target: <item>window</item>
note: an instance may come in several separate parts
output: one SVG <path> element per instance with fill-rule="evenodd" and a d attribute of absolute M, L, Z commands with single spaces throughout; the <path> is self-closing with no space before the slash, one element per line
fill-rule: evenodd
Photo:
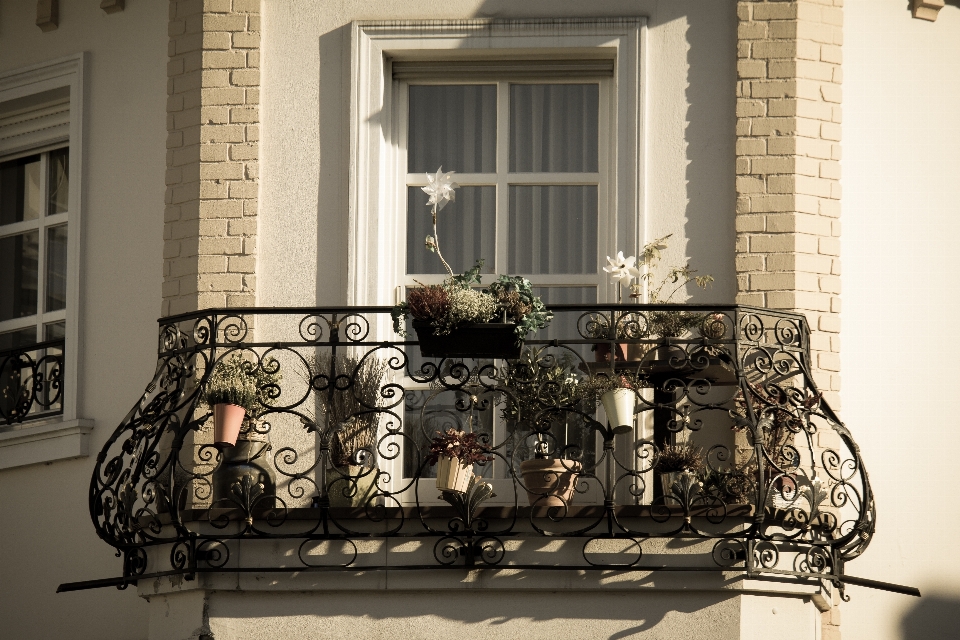
<path fill-rule="evenodd" d="M 86 455 L 90 421 L 77 419 L 78 369 L 79 243 L 81 210 L 80 182 L 83 55 L 78 55 L 0 74 L 0 354 L 16 349 L 24 350 L 32 365 L 24 369 L 8 357 L 0 374 L 0 387 L 8 393 L 0 399 L 4 415 L 0 428 L 10 422 L 10 389 L 26 389 L 38 380 L 43 382 L 29 411 L 16 410 L 13 422 L 25 421 L 18 427 L 0 431 L 0 468 Z M 37 344 L 36 349 L 22 349 Z"/>
<path fill-rule="evenodd" d="M 635 248 L 642 228 L 640 128 L 640 44 L 643 19 L 585 21 L 476 21 L 420 24 L 379 22 L 354 24 L 354 100 L 351 187 L 351 252 L 349 302 L 355 304 L 393 304 L 408 285 L 443 281 L 445 270 L 436 256 L 423 248 L 432 226 L 422 187 L 439 166 L 457 172 L 457 198 L 440 213 L 439 243 L 454 272 L 462 272 L 484 257 L 483 274 L 506 273 L 528 277 L 548 304 L 606 302 L 614 294 L 600 272 L 600 257 L 616 248 Z M 404 415 L 405 431 L 417 440 L 419 422 L 424 421 L 428 432 L 463 421 L 453 393 L 415 388 L 409 381 Z M 503 426 L 490 410 L 477 416 L 474 431 L 495 431 L 500 442 Z M 393 470 L 394 478 L 411 477 L 412 468 Z M 506 471 L 493 468 L 494 482 Z"/>
<path fill-rule="evenodd" d="M 40 342 L 63 338 L 65 334 L 67 248 L 69 208 L 69 148 L 64 147 L 0 163 L 0 351 Z"/>

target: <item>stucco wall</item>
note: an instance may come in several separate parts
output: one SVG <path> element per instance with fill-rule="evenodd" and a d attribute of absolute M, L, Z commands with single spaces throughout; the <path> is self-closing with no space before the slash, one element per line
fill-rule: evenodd
<path fill-rule="evenodd" d="M 36 1 L 3 2 L 0 8 L 0 70 L 10 70 L 86 51 L 82 253 L 80 337 L 81 349 L 78 416 L 97 421 L 89 446 L 97 452 L 142 391 L 155 365 L 157 311 L 160 298 L 164 178 L 167 3 L 147 1 L 128 2 L 125 11 L 108 15 L 94 1 L 60 0 L 60 29 L 45 33 L 35 26 Z M 146 637 L 147 605 L 131 590 L 104 589 L 55 595 L 59 583 L 113 576 L 121 567 L 111 550 L 96 537 L 89 520 L 87 492 L 93 457 L 0 471 L 0 635 L 6 638 L 134 639 Z"/>
<path fill-rule="evenodd" d="M 865 556 L 848 567 L 850 574 L 918 586 L 925 596 L 920 600 L 856 587 L 849 588 L 853 601 L 841 606 L 843 640 L 944 638 L 960 636 L 960 557 L 951 540 L 960 525 L 960 513 L 954 506 L 956 455 L 960 445 L 960 420 L 951 403 L 956 394 L 952 344 L 960 303 L 956 274 L 960 268 L 960 120 L 960 7 L 949 2 L 934 23 L 912 19 L 904 0 L 848 0 L 845 7 L 842 244 L 843 273 L 843 417 L 860 445 L 872 479 L 878 506 L 877 534 Z"/>
<path fill-rule="evenodd" d="M 387 1 L 352 0 L 335 6 L 316 0 L 292 4 L 266 0 L 263 10 L 262 39 L 262 104 L 260 260 L 257 302 L 262 305 L 335 304 L 346 302 L 350 60 L 350 21 L 378 19 L 648 16 L 646 144 L 646 234 L 648 238 L 674 233 L 669 264 L 691 258 L 694 267 L 717 278 L 711 290 L 699 295 L 701 301 L 733 302 L 736 290 L 734 271 L 734 188 L 736 8 L 726 3 L 610 1 L 588 7 L 578 0 L 515 2 L 501 0 Z M 617 248 L 601 248 L 601 253 L 613 254 Z"/>

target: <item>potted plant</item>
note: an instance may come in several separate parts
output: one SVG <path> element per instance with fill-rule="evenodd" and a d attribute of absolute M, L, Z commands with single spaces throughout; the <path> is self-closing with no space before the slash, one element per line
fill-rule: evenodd
<path fill-rule="evenodd" d="M 217 362 L 209 376 L 202 391 L 202 400 L 212 409 L 214 421 L 214 444 L 219 448 L 234 446 L 246 416 L 255 416 L 258 409 L 263 406 L 263 402 L 267 388 L 276 385 L 281 379 L 280 373 L 268 373 L 264 368 L 244 359 L 241 355 L 235 353 L 228 359 Z M 269 360 L 263 364 L 268 369 L 277 370 L 276 360 Z"/>
<path fill-rule="evenodd" d="M 473 464 L 489 462 L 493 460 L 485 446 L 479 442 L 477 433 L 460 431 L 451 428 L 443 432 L 438 432 L 431 442 L 430 454 L 428 460 L 431 465 L 437 465 L 436 487 L 443 492 L 465 493 L 474 475 Z"/>
<path fill-rule="evenodd" d="M 422 188 L 430 197 L 427 203 L 432 209 L 434 235 L 426 238 L 426 248 L 437 255 L 450 276 L 440 285 L 426 285 L 408 290 L 407 300 L 398 304 L 392 311 L 395 331 L 406 337 L 405 320 L 411 318 L 420 343 L 421 356 L 433 357 L 515 358 L 519 356 L 523 341 L 528 333 L 546 327 L 553 315 L 533 292 L 531 283 L 524 278 L 501 275 L 484 290 L 473 288 L 482 284 L 480 275 L 483 259 L 461 275 L 455 275 L 440 251 L 437 236 L 437 212 L 454 199 L 457 184 L 451 180 L 454 172 L 442 172 L 442 167 L 435 175 L 427 174 L 429 184 Z"/>
<path fill-rule="evenodd" d="M 655 466 L 660 478 L 663 495 L 671 495 L 674 485 L 679 481 L 681 474 L 690 474 L 695 476 L 703 469 L 703 450 L 688 443 L 682 443 L 673 445 L 667 445 L 659 452 Z"/>
<path fill-rule="evenodd" d="M 599 372 L 578 384 L 578 393 L 580 397 L 603 406 L 613 433 L 617 434 L 629 432 L 633 427 L 633 417 L 636 405 L 637 391 L 640 386 L 639 380 L 634 374 L 626 372 L 618 372 L 612 375 L 608 372 Z"/>
<path fill-rule="evenodd" d="M 610 322 L 598 316 L 592 319 L 590 337 L 605 340 L 617 340 L 615 353 L 613 357 L 614 361 L 639 361 L 648 353 L 652 345 L 618 341 L 623 340 L 635 340 L 648 337 L 679 337 L 687 330 L 698 328 L 703 336 L 712 339 L 719 339 L 725 332 L 722 314 L 707 314 L 673 310 L 667 311 L 651 311 L 644 317 L 638 314 L 627 314 L 616 323 L 616 327 L 609 326 Z M 661 258 L 661 252 L 668 247 L 670 234 L 646 244 L 640 256 L 639 267 L 635 256 L 625 257 L 620 250 L 615 258 L 607 257 L 608 264 L 604 269 L 617 285 L 617 301 L 622 302 L 623 285 L 628 284 L 631 299 L 637 301 L 642 297 L 643 283 L 647 284 L 649 302 L 653 304 L 669 304 L 691 281 L 703 290 L 715 279 L 709 275 L 698 276 L 689 265 L 670 267 L 666 274 L 658 280 L 656 270 Z M 611 348 L 609 342 L 595 345 L 596 361 L 609 363 Z M 638 281 L 633 284 L 629 283 L 634 279 Z"/>
<path fill-rule="evenodd" d="M 382 385 L 388 366 L 383 360 L 369 356 L 361 360 L 351 356 L 323 353 L 310 360 L 311 383 L 327 387 L 317 393 L 319 415 L 327 425 L 330 448 L 331 467 L 327 469 L 327 490 L 332 507 L 356 507 L 365 505 L 376 492 L 376 480 L 379 474 L 376 464 L 363 464 L 366 458 L 373 460 L 375 455 L 380 414 L 376 409 L 382 399 Z M 337 379 L 350 378 L 351 385 L 343 389 Z"/>
<path fill-rule="evenodd" d="M 508 426 L 508 432 L 515 432 L 523 424 L 536 433 L 536 443 L 533 448 L 534 457 L 520 461 L 519 468 L 530 505 L 553 507 L 568 505 L 572 502 L 576 482 L 581 466 L 578 461 L 560 458 L 547 450 L 544 433 L 556 429 L 565 435 L 572 420 L 580 421 L 584 420 L 577 411 L 582 404 L 578 391 L 579 377 L 574 371 L 573 358 L 568 356 L 559 358 L 549 355 L 540 359 L 532 349 L 525 349 L 518 362 L 505 366 L 497 376 L 498 386 L 505 391 L 501 414 Z M 528 435 L 514 450 L 514 456 L 525 457 L 532 453 L 523 444 L 533 436 Z"/>

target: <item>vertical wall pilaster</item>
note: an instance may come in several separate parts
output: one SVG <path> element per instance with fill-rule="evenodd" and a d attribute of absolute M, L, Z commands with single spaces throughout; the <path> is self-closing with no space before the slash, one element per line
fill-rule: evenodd
<path fill-rule="evenodd" d="M 804 312 L 812 328 L 813 365 L 816 382 L 833 406 L 839 407 L 840 296 L 840 164 L 843 0 L 810 0 L 790 1 L 744 0 L 738 2 L 737 162 L 737 245 L 738 303 Z"/>
<path fill-rule="evenodd" d="M 169 5 L 168 120 L 163 299 L 162 313 L 166 315 L 213 307 L 238 307 L 255 305 L 255 289 L 258 189 L 260 0 L 171 0 Z"/>

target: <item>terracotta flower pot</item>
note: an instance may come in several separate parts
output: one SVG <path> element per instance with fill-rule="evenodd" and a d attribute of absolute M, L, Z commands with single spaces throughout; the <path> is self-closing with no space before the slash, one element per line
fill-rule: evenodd
<path fill-rule="evenodd" d="M 214 422 L 214 444 L 218 446 L 235 446 L 246 412 L 244 408 L 237 405 L 229 404 L 217 404 L 213 406 Z"/>
<path fill-rule="evenodd" d="M 611 362 L 611 346 L 609 342 L 602 342 L 594 345 L 595 362 Z M 616 362 L 623 362 L 627 360 L 628 349 L 630 345 L 625 343 L 616 343 L 615 353 L 613 359 Z"/>
<path fill-rule="evenodd" d="M 608 421 L 615 431 L 619 428 L 624 426 L 633 428 L 633 416 L 636 403 L 636 395 L 633 389 L 618 388 L 608 391 L 601 396 L 601 402 L 604 408 Z"/>
<path fill-rule="evenodd" d="M 528 500 L 531 506 L 558 507 L 570 505 L 574 496 L 576 480 L 581 465 L 577 462 L 568 460 L 564 461 L 548 459 L 532 459 L 521 462 L 520 469 L 527 492 Z"/>
<path fill-rule="evenodd" d="M 436 485 L 439 490 L 458 493 L 465 493 L 470 481 L 474 474 L 472 465 L 462 465 L 459 459 L 441 456 L 437 465 L 437 472 Z"/>

